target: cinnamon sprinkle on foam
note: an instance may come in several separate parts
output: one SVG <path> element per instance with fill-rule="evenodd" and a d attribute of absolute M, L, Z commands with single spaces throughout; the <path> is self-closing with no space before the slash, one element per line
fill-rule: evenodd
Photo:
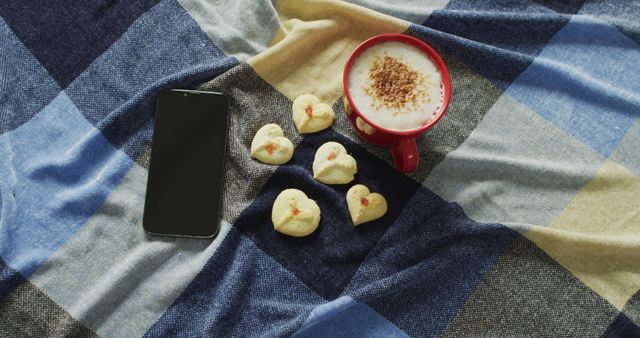
<path fill-rule="evenodd" d="M 394 109 L 401 109 L 406 107 L 410 104 L 415 107 L 419 98 L 422 100 L 426 93 L 422 88 L 424 80 L 420 73 L 412 69 L 400 60 L 386 55 L 382 58 L 376 59 L 372 64 L 369 70 L 369 79 L 373 82 L 368 86 L 363 88 L 365 93 L 372 97 L 377 106 L 384 106 Z M 393 115 L 403 113 L 399 111 Z"/>

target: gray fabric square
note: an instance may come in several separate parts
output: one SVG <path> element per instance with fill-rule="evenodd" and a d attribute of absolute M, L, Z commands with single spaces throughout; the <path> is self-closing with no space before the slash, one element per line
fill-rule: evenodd
<path fill-rule="evenodd" d="M 499 337 L 505 336 L 516 337 L 593 337 L 601 335 L 618 314 L 618 310 L 579 280 L 526 238 L 522 237 L 514 241 L 456 316 L 449 324 L 443 336 L 447 337 L 476 336 Z"/>
<path fill-rule="evenodd" d="M 229 137 L 226 161 L 226 170 L 223 207 L 223 218 L 231 223 L 239 216 L 243 209 L 249 205 L 257 195 L 261 188 L 279 166 L 263 164 L 250 158 L 250 144 L 257 130 L 264 125 L 270 123 L 275 123 L 281 126 L 285 134 L 296 146 L 301 138 L 294 126 L 291 115 L 292 101 L 283 95 L 259 77 L 249 65 L 243 63 L 212 80 L 201 85 L 198 90 L 217 91 L 228 96 L 230 104 L 230 116 Z"/>
<path fill-rule="evenodd" d="M 26 281 L 21 284 L 6 298 L 0 304 L 0 336 L 5 337 L 98 337 L 95 333 L 90 330 L 74 319 L 41 291 L 28 281 Z"/>

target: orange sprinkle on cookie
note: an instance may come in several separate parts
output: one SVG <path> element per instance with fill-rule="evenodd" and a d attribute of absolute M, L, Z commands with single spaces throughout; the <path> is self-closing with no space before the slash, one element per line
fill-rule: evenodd
<path fill-rule="evenodd" d="M 274 151 L 276 148 L 276 146 L 274 144 L 270 143 L 265 147 L 265 149 L 268 153 L 269 154 L 271 155 Z"/>

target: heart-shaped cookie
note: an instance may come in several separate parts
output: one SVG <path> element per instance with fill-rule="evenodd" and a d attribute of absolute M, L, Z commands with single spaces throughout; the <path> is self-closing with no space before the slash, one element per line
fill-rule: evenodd
<path fill-rule="evenodd" d="M 277 165 L 286 163 L 290 160 L 293 154 L 294 147 L 292 142 L 284 136 L 282 128 L 276 124 L 267 124 L 260 128 L 256 133 L 251 144 L 251 157 L 263 163 Z"/>
<path fill-rule="evenodd" d="M 367 222 L 380 218 L 386 214 L 388 206 L 385 198 L 380 193 L 371 193 L 368 187 L 358 184 L 350 188 L 347 193 L 346 196 L 347 205 L 354 225 L 358 225 Z"/>
<path fill-rule="evenodd" d="M 356 125 L 358 129 L 362 131 L 366 134 L 368 135 L 372 135 L 376 130 L 375 128 L 368 124 L 363 120 L 359 117 L 356 117 Z"/>
<path fill-rule="evenodd" d="M 351 182 L 357 172 L 357 164 L 355 159 L 347 153 L 346 149 L 340 144 L 336 142 L 327 142 L 317 149 L 312 167 L 314 176 L 314 179 L 326 184 L 345 184 Z"/>
<path fill-rule="evenodd" d="M 309 94 L 305 94 L 298 97 L 294 100 L 292 108 L 293 120 L 296 127 L 300 134 L 317 132 L 325 129 L 332 125 L 335 117 L 333 109 L 328 105 L 320 102 L 320 101 L 315 95 Z"/>
<path fill-rule="evenodd" d="M 345 97 L 343 97 L 343 103 L 344 109 L 347 115 L 348 116 L 349 116 L 353 113 L 353 109 L 350 104 L 347 98 Z"/>
<path fill-rule="evenodd" d="M 279 194 L 273 203 L 272 212 L 272 220 L 275 231 L 294 237 L 303 237 L 312 233 L 317 229 L 320 219 L 320 209 L 316 202 L 308 198 L 304 192 L 296 189 L 286 189 Z"/>

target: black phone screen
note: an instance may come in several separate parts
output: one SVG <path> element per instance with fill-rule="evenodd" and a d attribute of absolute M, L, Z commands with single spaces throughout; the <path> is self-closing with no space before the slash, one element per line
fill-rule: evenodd
<path fill-rule="evenodd" d="M 203 237 L 213 237 L 218 233 L 220 220 L 225 150 L 227 144 L 228 124 L 228 99 L 219 93 L 178 90 L 174 89 L 160 93 L 156 103 L 156 113 L 143 218 L 143 228 L 150 233 L 160 235 Z"/>

